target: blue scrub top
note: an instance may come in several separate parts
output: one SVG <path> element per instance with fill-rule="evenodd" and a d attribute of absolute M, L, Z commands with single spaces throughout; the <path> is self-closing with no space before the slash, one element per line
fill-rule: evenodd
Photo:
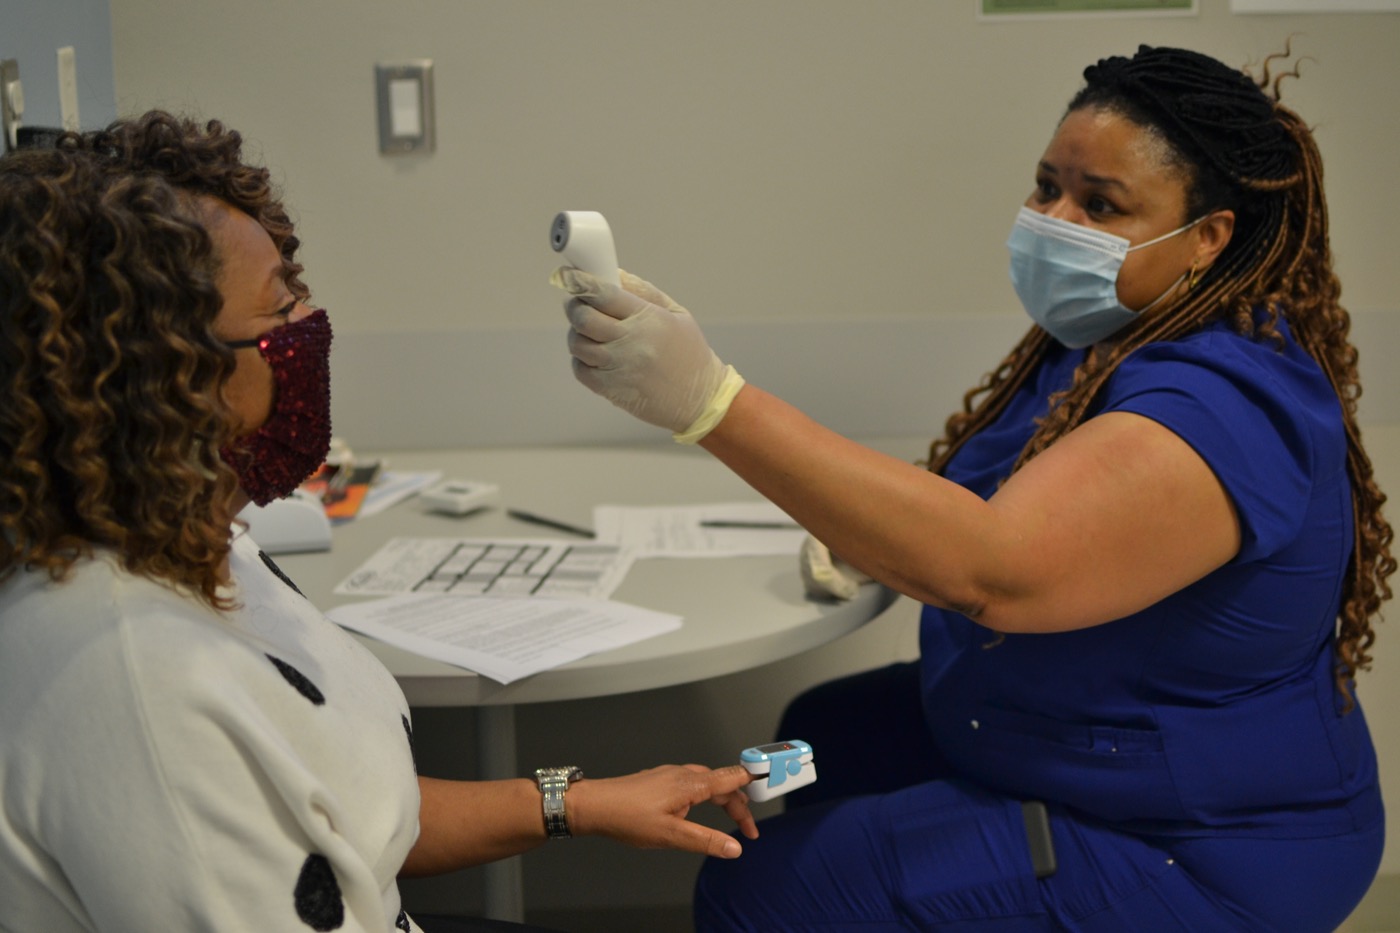
<path fill-rule="evenodd" d="M 1375 753 L 1360 707 L 1343 716 L 1333 680 L 1333 642 L 1342 584 L 1352 549 L 1353 519 L 1343 423 L 1338 399 L 1318 366 L 1286 333 L 1284 347 L 1239 336 L 1221 323 L 1182 340 L 1146 346 L 1124 361 L 1103 392 L 1094 412 L 1129 411 L 1153 419 L 1186 440 L 1214 471 L 1235 504 L 1243 540 L 1235 559 L 1198 582 L 1135 615 L 1094 627 L 1057 634 L 1013 635 L 987 649 L 996 636 L 958 613 L 925 607 L 921 629 L 924 707 L 934 739 L 957 772 L 1017 797 L 1053 800 L 1131 830 L 1172 835 L 1218 831 L 1276 837 L 1308 837 L 1352 832 L 1381 818 Z M 1052 392 L 1065 388 L 1085 352 L 1055 346 L 999 419 L 963 445 L 944 475 L 986 498 L 1007 477 Z"/>

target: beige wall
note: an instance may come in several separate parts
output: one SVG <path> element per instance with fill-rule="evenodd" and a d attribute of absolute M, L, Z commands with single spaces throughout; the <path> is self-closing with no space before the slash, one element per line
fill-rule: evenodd
<path fill-rule="evenodd" d="M 111 0 L 118 112 L 160 106 L 220 118 L 241 129 L 282 180 L 300 223 L 309 282 L 332 312 L 351 367 L 337 366 L 337 424 L 353 426 L 352 443 L 417 445 L 619 438 L 638 429 L 569 384 L 557 296 L 544 282 L 553 263 L 545 231 L 557 209 L 600 209 L 611 217 L 623 263 L 667 288 L 741 352 L 752 327 L 769 339 L 789 327 L 792 346 L 821 360 L 782 385 L 857 432 L 889 398 L 855 394 L 886 377 L 890 340 L 860 342 L 868 331 L 948 318 L 947 333 L 1014 333 L 1024 326 L 1006 278 L 1003 244 L 1017 206 L 1029 190 L 1033 165 L 1086 63 L 1147 43 L 1191 46 L 1233 63 L 1257 62 L 1290 37 L 1311 58 L 1284 97 L 1316 126 L 1327 167 L 1335 251 L 1348 305 L 1368 318 L 1368 387 L 1394 385 L 1400 263 L 1395 260 L 1400 203 L 1400 14 L 1234 17 L 1226 0 L 1201 0 L 1200 16 L 979 24 L 969 0 L 569 0 L 241 0 L 225 3 Z M 750 674 L 638 696 L 521 710 L 522 765 L 578 760 L 602 773 L 685 757 L 717 762 L 771 733 L 782 701 L 808 682 L 910 654 L 912 613 L 907 606 L 839 645 Z M 683 903 L 696 862 L 683 856 L 632 853 L 591 841 L 574 851 L 546 850 L 526 861 L 530 905 Z M 374 62 L 408 56 L 435 60 L 438 150 L 425 158 L 378 155 L 372 78 Z M 920 387 L 937 418 L 877 427 L 878 433 L 922 434 L 938 423 L 963 386 L 993 363 L 954 338 L 915 351 L 896 386 Z M 418 385 L 413 348 L 442 346 L 460 371 L 434 372 L 430 390 L 520 400 L 476 419 L 464 438 L 390 393 Z M 470 769 L 450 748 L 467 746 L 465 716 L 423 716 L 444 767 Z M 1369 719 L 1395 765 L 1396 695 L 1377 684 Z M 480 347 L 535 347 L 551 353 L 523 353 L 507 374 Z M 475 882 L 469 875 L 440 890 L 447 903 L 472 900 Z M 1381 632 L 1382 669 L 1397 670 L 1396 631 Z M 540 426 L 541 437 L 512 435 L 493 422 Z M 1385 870 L 1400 873 L 1394 830 Z M 749 377 L 776 364 L 753 358 Z M 376 433 L 373 422 L 392 423 L 401 433 Z"/>
<path fill-rule="evenodd" d="M 612 219 L 623 264 L 646 274 L 710 320 L 1014 310 L 1002 246 L 1017 204 L 1029 191 L 1033 165 L 1085 66 L 1104 54 L 1131 52 L 1139 42 L 1189 45 L 1241 65 L 1279 49 L 1289 35 L 1315 60 L 1285 96 L 1316 124 L 1327 161 L 1339 265 L 1355 308 L 1392 307 L 1400 280 L 1390 235 L 1400 211 L 1400 131 L 1394 108 L 1400 93 L 1400 15 L 1232 16 L 1226 0 L 1202 0 L 1199 17 L 979 24 L 972 2 L 801 0 L 420 0 L 242 0 L 226 3 L 112 0 L 118 111 L 131 112 L 158 105 L 219 117 L 245 131 L 283 178 L 302 223 L 310 281 L 344 330 L 495 328 L 553 322 L 556 302 L 544 279 L 554 262 L 544 243 L 549 220 L 558 209 L 600 209 Z M 436 62 L 438 148 L 429 158 L 378 155 L 372 77 L 376 60 L 426 56 Z"/>

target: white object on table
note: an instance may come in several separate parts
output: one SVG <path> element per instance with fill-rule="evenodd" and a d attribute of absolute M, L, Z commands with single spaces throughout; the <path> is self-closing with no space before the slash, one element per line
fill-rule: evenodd
<path fill-rule="evenodd" d="M 268 554 L 281 554 L 326 551 L 332 546 L 331 526 L 321 499 L 311 493 L 298 489 L 289 496 L 260 507 L 251 503 L 238 514 L 237 518 L 247 523 L 249 536 Z"/>

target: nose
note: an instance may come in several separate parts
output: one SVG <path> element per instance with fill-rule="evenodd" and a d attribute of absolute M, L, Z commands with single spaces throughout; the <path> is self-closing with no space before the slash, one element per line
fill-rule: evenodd
<path fill-rule="evenodd" d="M 1035 209 L 1045 215 L 1053 218 L 1080 225 L 1087 225 L 1088 218 L 1087 213 L 1083 208 L 1068 197 L 1062 195 L 1052 201 L 1031 205 Z"/>
<path fill-rule="evenodd" d="M 288 316 L 288 322 L 296 322 L 302 320 L 321 309 L 317 306 L 309 304 L 304 300 L 299 300 L 296 304 L 293 310 Z"/>

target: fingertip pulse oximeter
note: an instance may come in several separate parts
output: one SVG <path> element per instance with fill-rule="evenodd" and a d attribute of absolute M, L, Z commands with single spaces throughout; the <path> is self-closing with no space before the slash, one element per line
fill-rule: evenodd
<path fill-rule="evenodd" d="M 798 739 L 745 748 L 740 755 L 740 763 L 756 778 L 743 788 L 748 797 L 755 802 L 767 801 L 814 782 L 816 777 L 812 747 L 807 743 Z"/>

